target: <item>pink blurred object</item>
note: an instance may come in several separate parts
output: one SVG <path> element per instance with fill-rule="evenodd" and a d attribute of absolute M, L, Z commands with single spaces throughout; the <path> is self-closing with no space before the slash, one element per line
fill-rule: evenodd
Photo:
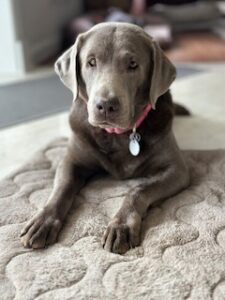
<path fill-rule="evenodd" d="M 155 25 L 151 24 L 153 25 L 147 25 L 143 28 L 147 34 L 148 33 L 151 36 L 159 43 L 164 45 L 165 44 L 171 44 L 172 42 L 172 37 L 171 28 L 166 24 L 159 24 Z"/>
<path fill-rule="evenodd" d="M 146 1 L 144 0 L 133 0 L 131 6 L 130 13 L 134 16 L 139 17 L 143 15 L 145 13 L 146 9 Z"/>

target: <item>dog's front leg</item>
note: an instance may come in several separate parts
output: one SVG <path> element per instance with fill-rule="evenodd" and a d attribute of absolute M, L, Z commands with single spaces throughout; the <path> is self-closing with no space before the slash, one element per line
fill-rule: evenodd
<path fill-rule="evenodd" d="M 24 228 L 21 233 L 21 237 L 22 242 L 25 247 L 36 248 L 42 248 L 55 242 L 58 236 L 60 230 L 67 214 L 72 204 L 74 197 L 80 190 L 84 184 L 85 180 L 89 173 L 85 170 L 79 167 L 71 161 L 69 157 L 66 156 L 60 165 L 58 166 L 55 178 L 53 190 L 44 208 L 40 211 L 28 222 Z"/>
<path fill-rule="evenodd" d="M 124 254 L 128 249 L 139 245 L 140 241 L 141 222 L 151 204 L 159 200 L 167 198 L 179 192 L 189 184 L 189 175 L 186 168 L 183 169 L 172 167 L 154 177 L 143 179 L 143 183 L 132 189 L 126 197 L 121 208 L 109 224 L 104 234 L 102 242 L 104 249 L 115 253 Z"/>

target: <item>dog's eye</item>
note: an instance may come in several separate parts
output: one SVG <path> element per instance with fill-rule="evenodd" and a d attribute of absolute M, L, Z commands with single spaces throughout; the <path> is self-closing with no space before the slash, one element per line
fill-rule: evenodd
<path fill-rule="evenodd" d="M 136 62 L 137 61 L 131 60 L 129 64 L 129 68 L 128 66 L 129 70 L 135 70 L 138 66 Z"/>
<path fill-rule="evenodd" d="M 96 59 L 95 58 L 91 58 L 88 62 L 88 65 L 91 67 L 95 67 L 96 65 Z"/>

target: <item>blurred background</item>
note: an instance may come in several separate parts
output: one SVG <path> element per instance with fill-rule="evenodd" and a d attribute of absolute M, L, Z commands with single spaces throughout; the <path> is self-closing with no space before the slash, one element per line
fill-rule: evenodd
<path fill-rule="evenodd" d="M 72 96 L 60 82 L 53 70 L 54 61 L 63 51 L 73 44 L 78 34 L 87 30 L 97 23 L 113 21 L 122 22 L 129 22 L 142 27 L 146 32 L 157 40 L 167 55 L 177 67 L 178 73 L 178 78 L 172 86 L 172 91 L 175 100 L 189 108 L 192 113 L 191 118 L 180 118 L 175 120 L 174 129 L 179 143 L 182 148 L 208 149 L 225 147 L 225 26 L 225 1 L 201 0 L 37 0 L 1 0 L 0 15 L 0 177 L 3 177 L 16 167 L 22 163 L 38 149 L 56 137 L 68 135 L 69 131 L 67 119 Z"/>

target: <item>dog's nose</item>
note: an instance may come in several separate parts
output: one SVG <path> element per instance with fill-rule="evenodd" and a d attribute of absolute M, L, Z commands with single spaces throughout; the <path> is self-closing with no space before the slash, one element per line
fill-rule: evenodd
<path fill-rule="evenodd" d="M 111 114 L 117 112 L 119 109 L 119 101 L 117 97 L 112 97 L 114 98 L 106 99 L 98 99 L 96 105 L 97 110 L 102 114 Z"/>

